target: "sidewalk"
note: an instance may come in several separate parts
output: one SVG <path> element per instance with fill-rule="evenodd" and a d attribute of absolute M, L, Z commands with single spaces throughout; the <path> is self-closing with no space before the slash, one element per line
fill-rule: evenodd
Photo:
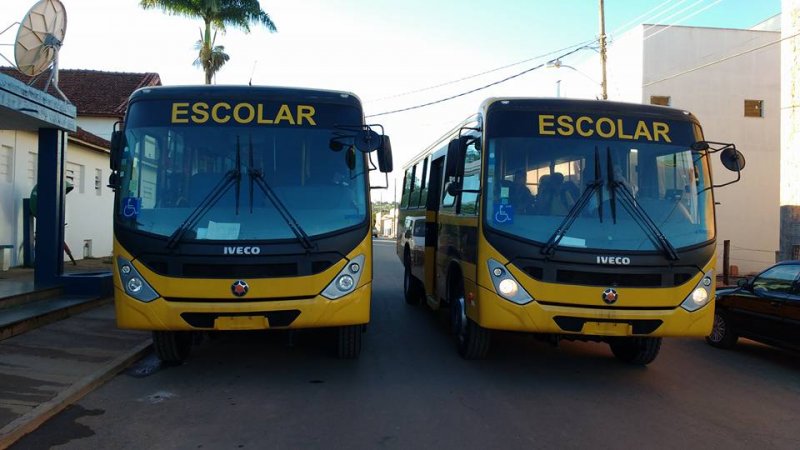
<path fill-rule="evenodd" d="M 24 435 L 34 430 L 45 421 L 109 379 L 150 350 L 150 333 L 141 331 L 120 330 L 116 327 L 113 304 L 109 298 L 103 306 L 4 340 L 0 341 L 0 449 L 10 445 Z"/>

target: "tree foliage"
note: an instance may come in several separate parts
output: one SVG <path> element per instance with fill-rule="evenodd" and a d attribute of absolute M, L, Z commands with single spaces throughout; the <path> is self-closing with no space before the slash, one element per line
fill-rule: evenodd
<path fill-rule="evenodd" d="M 238 28 L 249 34 L 251 24 L 258 24 L 262 25 L 272 32 L 276 32 L 277 28 L 267 13 L 262 10 L 258 0 L 140 0 L 140 6 L 144 9 L 159 9 L 168 14 L 202 19 L 204 23 L 200 45 L 196 45 L 200 54 L 194 64 L 203 67 L 206 79 L 206 84 L 210 84 L 213 76 L 230 57 L 224 53 L 224 46 L 214 46 L 216 31 L 212 37 L 212 28 L 225 32 L 227 26 Z"/>

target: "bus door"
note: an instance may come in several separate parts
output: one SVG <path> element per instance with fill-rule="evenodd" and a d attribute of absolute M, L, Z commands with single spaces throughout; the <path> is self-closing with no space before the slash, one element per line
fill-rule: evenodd
<path fill-rule="evenodd" d="M 437 250 L 439 217 L 438 216 L 441 194 L 445 157 L 444 156 L 432 161 L 431 167 L 429 171 L 428 192 L 426 207 L 425 253 L 424 258 L 424 281 L 426 296 L 433 296 L 433 303 L 437 305 L 438 301 L 436 294 L 436 254 Z"/>

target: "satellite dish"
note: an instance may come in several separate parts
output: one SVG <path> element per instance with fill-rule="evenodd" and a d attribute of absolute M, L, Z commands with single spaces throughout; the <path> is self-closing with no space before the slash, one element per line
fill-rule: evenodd
<path fill-rule="evenodd" d="M 44 88 L 46 92 L 51 82 L 58 93 L 67 101 L 65 96 L 58 87 L 58 53 L 65 37 L 67 21 L 65 6 L 58 0 L 41 0 L 32 6 L 20 23 L 14 45 L 15 49 L 14 54 L 17 68 L 21 73 L 33 77 L 52 67 L 51 74 Z"/>

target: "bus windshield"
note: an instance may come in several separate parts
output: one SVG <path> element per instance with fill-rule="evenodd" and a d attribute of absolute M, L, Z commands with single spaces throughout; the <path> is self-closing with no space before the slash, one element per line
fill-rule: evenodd
<path fill-rule="evenodd" d="M 590 129 L 587 120 L 580 137 L 575 126 L 559 128 L 556 122 L 540 124 L 539 133 L 521 132 L 518 126 L 498 126 L 487 138 L 488 163 L 485 210 L 487 226 L 534 242 L 547 243 L 558 236 L 558 247 L 630 251 L 646 251 L 679 249 L 706 242 L 714 237 L 713 203 L 706 157 L 704 153 L 691 150 L 694 135 L 693 124 L 689 122 L 674 122 L 662 125 L 670 134 L 656 137 L 650 122 L 643 125 L 630 117 L 603 123 L 604 128 Z M 642 139 L 633 139 L 638 122 Z M 514 120 L 532 116 L 514 112 Z M 567 227 L 559 232 L 559 227 L 568 223 Z"/>
<path fill-rule="evenodd" d="M 314 126 L 266 126 L 256 123 L 216 123 L 204 126 L 189 124 L 181 126 L 152 119 L 151 109 L 164 109 L 163 101 L 141 101 L 131 105 L 125 130 L 126 144 L 122 157 L 117 223 L 132 229 L 165 237 L 173 236 L 178 229 L 183 241 L 199 240 L 250 241 L 292 239 L 299 237 L 297 229 L 312 237 L 363 224 L 367 218 L 366 168 L 364 155 L 347 142 L 348 131 L 360 126 L 362 119 L 357 107 L 327 105 L 327 115 L 335 114 L 339 123 L 327 124 L 318 119 Z M 193 215 L 200 215 L 194 220 L 187 220 Z"/>

